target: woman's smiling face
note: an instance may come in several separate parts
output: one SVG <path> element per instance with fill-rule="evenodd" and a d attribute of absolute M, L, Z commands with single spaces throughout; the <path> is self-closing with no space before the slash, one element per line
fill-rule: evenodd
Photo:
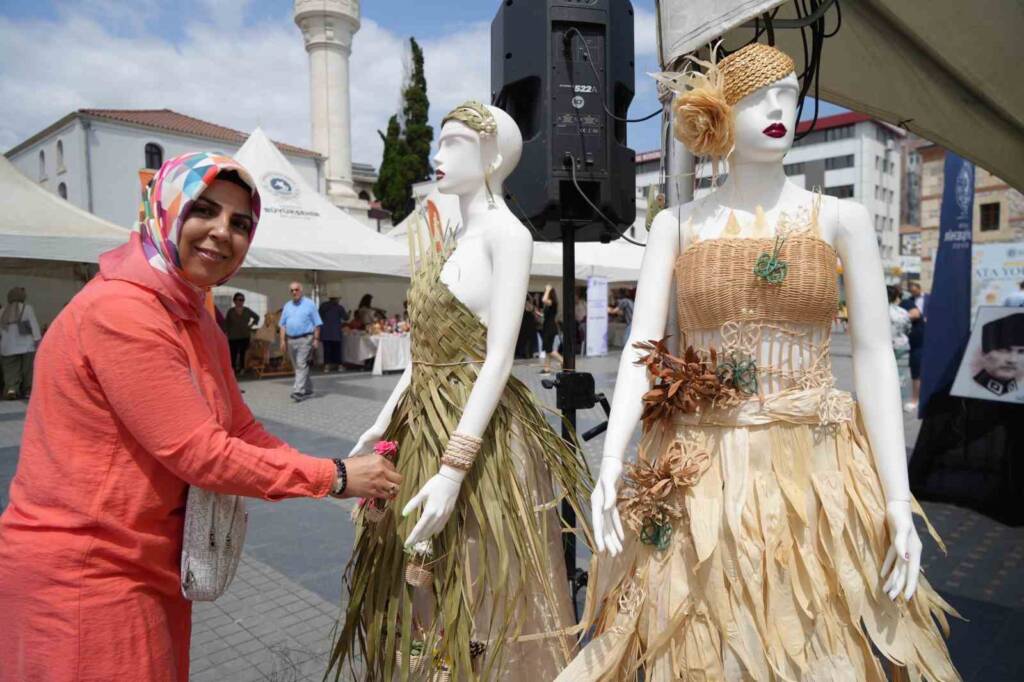
<path fill-rule="evenodd" d="M 249 247 L 253 226 L 251 194 L 234 182 L 217 179 L 193 203 L 182 227 L 178 247 L 181 267 L 190 283 L 200 287 L 209 287 L 224 281 L 236 271 L 244 259 Z"/>

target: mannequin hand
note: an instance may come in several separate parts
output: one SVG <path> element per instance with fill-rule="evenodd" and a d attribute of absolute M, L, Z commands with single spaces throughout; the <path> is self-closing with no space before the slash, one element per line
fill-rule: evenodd
<path fill-rule="evenodd" d="M 422 506 L 421 517 L 405 541 L 405 547 L 409 548 L 419 542 L 430 538 L 442 530 L 453 510 L 459 494 L 464 474 L 443 465 L 441 471 L 432 477 L 408 503 L 402 511 L 403 518 Z"/>
<path fill-rule="evenodd" d="M 617 492 L 621 479 L 623 465 L 621 459 L 606 456 L 602 460 L 599 476 L 591 496 L 592 518 L 593 529 L 598 552 L 606 551 L 612 556 L 617 556 L 623 549 L 624 533 L 617 507 Z"/>
<path fill-rule="evenodd" d="M 383 439 L 385 427 L 376 423 L 363 433 L 359 440 L 350 452 L 348 457 L 371 454 L 377 442 Z"/>
<path fill-rule="evenodd" d="M 920 563 L 922 544 L 914 525 L 910 501 L 893 501 L 886 504 L 886 512 L 887 522 L 892 542 L 881 569 L 881 577 L 885 582 L 882 590 L 894 601 L 901 593 L 905 600 L 910 600 L 916 591 L 920 570 Z"/>

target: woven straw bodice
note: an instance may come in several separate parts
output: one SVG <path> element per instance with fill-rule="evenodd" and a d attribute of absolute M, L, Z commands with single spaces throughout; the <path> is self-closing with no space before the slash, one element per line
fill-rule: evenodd
<path fill-rule="evenodd" d="M 428 365 L 442 365 L 451 363 L 480 362 L 485 358 L 487 329 L 480 319 L 452 294 L 448 287 L 441 281 L 440 276 L 448 251 L 423 259 L 412 276 L 408 296 L 408 307 L 412 331 L 412 341 L 411 345 L 413 362 Z"/>
<path fill-rule="evenodd" d="M 756 363 L 759 396 L 790 389 L 833 385 L 830 356 L 830 330 L 838 307 L 837 254 L 833 247 L 821 238 L 817 226 L 817 201 L 812 208 L 793 217 L 781 216 L 776 233 L 783 238 L 777 259 L 786 263 L 787 271 L 781 282 L 772 284 L 754 273 L 759 256 L 773 253 L 777 240 L 762 233 L 756 236 L 732 235 L 701 240 L 692 235 L 690 244 L 677 259 L 675 272 L 679 328 L 684 347 L 690 345 L 698 349 L 710 349 Z"/>
<path fill-rule="evenodd" d="M 830 245 L 810 233 L 790 235 L 782 245 L 779 258 L 789 265 L 787 276 L 780 284 L 767 284 L 754 274 L 755 263 L 761 254 L 772 251 L 775 240 L 754 238 L 718 238 L 699 241 L 687 248 L 677 261 L 676 274 L 679 327 L 682 332 L 719 328 L 729 321 L 760 320 L 811 325 L 829 325 L 835 316 L 838 298 L 836 253 Z"/>

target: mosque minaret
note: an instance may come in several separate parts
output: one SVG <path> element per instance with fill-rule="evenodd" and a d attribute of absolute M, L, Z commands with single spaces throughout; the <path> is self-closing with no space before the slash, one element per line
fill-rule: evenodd
<path fill-rule="evenodd" d="M 325 157 L 326 195 L 335 205 L 351 210 L 366 210 L 367 205 L 357 197 L 353 184 L 351 146 L 351 122 L 349 88 L 349 59 L 354 34 L 360 29 L 360 13 L 359 0 L 294 0 L 294 20 L 302 32 L 306 50 L 309 56 L 310 76 L 312 148 Z"/>

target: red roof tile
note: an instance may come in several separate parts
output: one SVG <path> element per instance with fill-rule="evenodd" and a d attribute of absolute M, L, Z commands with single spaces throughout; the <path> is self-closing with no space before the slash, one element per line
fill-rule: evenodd
<path fill-rule="evenodd" d="M 103 109 L 81 109 L 77 112 L 82 115 L 136 125 L 159 130 L 225 141 L 240 145 L 248 138 L 247 134 L 230 128 L 179 113 L 169 109 L 147 110 Z M 317 152 L 299 147 L 274 141 L 275 145 L 283 152 L 310 157 L 318 157 Z"/>

